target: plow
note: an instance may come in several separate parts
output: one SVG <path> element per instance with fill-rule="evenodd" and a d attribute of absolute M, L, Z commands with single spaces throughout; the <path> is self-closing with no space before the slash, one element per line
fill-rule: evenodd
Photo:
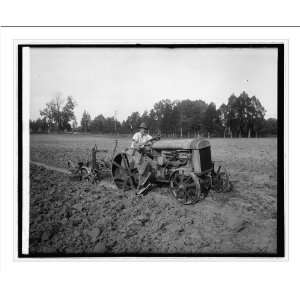
<path fill-rule="evenodd" d="M 152 160 L 154 167 L 151 173 L 150 180 L 152 184 L 159 186 L 164 185 L 169 187 L 169 192 L 172 197 L 182 204 L 194 204 L 208 196 L 210 189 L 218 193 L 231 191 L 232 187 L 227 169 L 219 162 L 211 160 L 211 146 L 209 141 L 201 138 L 191 139 L 183 139 L 161 140 L 155 137 L 155 139 L 137 150 L 143 156 Z M 90 158 L 85 161 L 80 161 L 75 164 L 71 161 L 68 161 L 68 168 L 72 174 L 78 176 L 80 180 L 84 180 L 93 183 L 100 182 L 103 178 L 110 177 L 117 188 L 123 191 L 136 191 L 139 184 L 139 173 L 132 149 L 125 149 L 117 152 L 118 140 L 115 140 L 111 152 L 107 149 L 100 149 L 95 145 L 91 150 Z M 101 157 L 97 157 L 101 153 Z"/>
<path fill-rule="evenodd" d="M 82 182 L 82 180 L 94 183 L 100 182 L 104 178 L 110 176 L 111 170 L 112 160 L 118 146 L 118 140 L 115 140 L 113 148 L 111 154 L 110 154 L 108 149 L 99 149 L 96 144 L 91 150 L 90 153 L 90 157 L 85 160 L 86 161 L 81 160 L 75 164 L 73 161 L 69 160 L 67 163 L 68 169 L 73 176 L 77 176 Z M 100 156 L 99 158 L 99 154 L 103 154 Z"/>

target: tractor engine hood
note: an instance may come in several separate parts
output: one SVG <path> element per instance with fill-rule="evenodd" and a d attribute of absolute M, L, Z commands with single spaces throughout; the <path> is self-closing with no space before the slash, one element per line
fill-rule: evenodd
<path fill-rule="evenodd" d="M 197 138 L 193 139 L 170 139 L 160 140 L 154 143 L 152 147 L 153 149 L 158 150 L 169 150 L 167 149 L 174 150 L 197 150 L 205 148 L 210 146 L 210 142 L 208 140 L 201 138 Z"/>

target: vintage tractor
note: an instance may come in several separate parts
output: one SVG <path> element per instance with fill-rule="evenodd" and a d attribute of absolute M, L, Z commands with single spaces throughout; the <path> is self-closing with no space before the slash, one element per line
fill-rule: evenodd
<path fill-rule="evenodd" d="M 194 139 L 159 140 L 141 149 L 142 154 L 147 156 L 155 162 L 155 169 L 151 178 L 151 182 L 155 184 L 168 184 L 171 195 L 181 203 L 186 204 L 193 204 L 206 197 L 209 191 L 212 189 L 217 192 L 225 192 L 231 190 L 231 185 L 228 173 L 224 166 L 212 161 L 211 156 L 211 147 L 209 141 L 201 138 Z M 127 150 L 116 154 L 112 161 L 112 175 L 114 182 L 119 189 L 125 190 L 136 189 L 138 182 L 138 172 L 131 151 Z"/>

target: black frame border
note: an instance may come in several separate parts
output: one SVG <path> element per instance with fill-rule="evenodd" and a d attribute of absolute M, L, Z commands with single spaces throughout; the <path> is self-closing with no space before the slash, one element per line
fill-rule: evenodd
<path fill-rule="evenodd" d="M 187 44 L 183 43 L 173 44 L 155 43 L 151 44 L 141 43 L 117 44 L 30 44 L 22 43 L 18 44 L 18 59 L 17 63 L 18 79 L 18 238 L 17 243 L 18 247 L 18 258 L 111 258 L 115 257 L 122 258 L 145 258 L 149 257 L 156 258 L 202 258 L 217 257 L 252 258 L 267 258 L 271 257 L 276 258 L 285 257 L 285 221 L 284 217 L 285 213 L 284 184 L 284 86 L 284 80 L 285 60 L 284 53 L 286 44 L 282 43 L 250 43 L 240 44 L 236 43 L 220 44 Z M 277 253 L 189 253 L 191 254 L 183 253 L 123 253 L 117 254 L 113 253 L 89 254 L 74 254 L 70 253 L 66 254 L 48 254 L 44 253 L 26 254 L 22 254 L 22 236 L 23 222 L 22 218 L 23 202 L 23 127 L 22 85 L 23 81 L 22 72 L 23 68 L 22 51 L 24 47 L 37 48 L 167 48 L 171 49 L 180 48 L 273 48 L 278 50 L 277 79 L 277 107 L 278 113 L 277 117 L 278 123 L 277 148 L 277 245 Z"/>

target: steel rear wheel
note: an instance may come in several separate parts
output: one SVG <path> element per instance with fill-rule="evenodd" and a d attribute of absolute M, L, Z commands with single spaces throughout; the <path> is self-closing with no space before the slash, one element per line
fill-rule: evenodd
<path fill-rule="evenodd" d="M 131 167 L 130 166 L 128 158 L 126 154 L 127 153 L 119 153 L 113 158 L 112 163 L 112 175 L 114 182 L 118 188 L 125 191 L 128 190 L 135 190 L 137 186 L 138 178 L 138 173 L 136 169 Z"/>
<path fill-rule="evenodd" d="M 179 170 L 174 172 L 171 176 L 170 181 L 170 187 L 169 187 L 171 195 L 178 201 L 182 204 L 189 205 L 189 204 L 193 204 L 204 198 L 204 196 L 201 192 L 201 189 L 198 177 L 193 173 L 185 174 Z"/>

